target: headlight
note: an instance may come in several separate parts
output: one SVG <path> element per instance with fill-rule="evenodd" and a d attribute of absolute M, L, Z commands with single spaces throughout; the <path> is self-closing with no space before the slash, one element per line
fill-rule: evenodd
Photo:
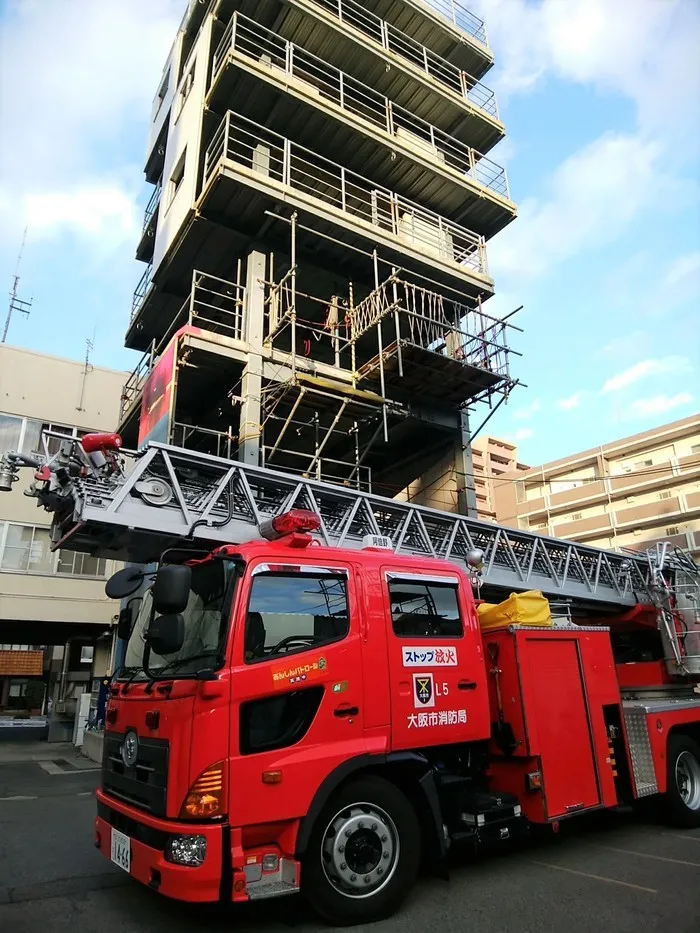
<path fill-rule="evenodd" d="M 205 860 L 206 852 L 206 837 L 202 835 L 171 836 L 167 844 L 165 854 L 166 860 L 176 864 L 193 867 L 201 866 Z"/>

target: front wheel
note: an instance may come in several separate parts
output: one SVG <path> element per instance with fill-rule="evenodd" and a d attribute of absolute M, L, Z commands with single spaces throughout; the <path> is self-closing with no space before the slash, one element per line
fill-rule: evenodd
<path fill-rule="evenodd" d="M 313 909 L 326 920 L 335 925 L 349 925 L 376 921 L 394 913 L 408 894 L 416 878 L 420 859 L 420 830 L 415 812 L 410 802 L 396 786 L 381 778 L 368 776 L 349 783 L 335 794 L 321 813 L 312 831 L 302 869 L 302 889 Z"/>
<path fill-rule="evenodd" d="M 668 746 L 667 805 L 670 818 L 675 825 L 687 828 L 700 828 L 700 746 L 690 737 L 682 735 L 670 735 Z"/>

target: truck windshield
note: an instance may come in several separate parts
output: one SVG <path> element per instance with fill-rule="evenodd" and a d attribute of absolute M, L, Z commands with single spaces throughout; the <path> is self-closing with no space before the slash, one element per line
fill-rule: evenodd
<path fill-rule="evenodd" d="M 235 562 L 220 560 L 213 561 L 193 566 L 191 590 L 187 607 L 182 614 L 185 622 L 185 637 L 181 650 L 165 657 L 151 651 L 148 666 L 151 672 L 157 675 L 179 677 L 190 676 L 205 668 L 218 668 L 223 662 L 222 655 L 228 630 L 236 572 Z M 143 599 L 127 647 L 125 662 L 118 679 L 142 679 L 146 677 L 143 671 L 144 635 L 150 622 L 152 610 L 152 596 L 149 588 Z"/>

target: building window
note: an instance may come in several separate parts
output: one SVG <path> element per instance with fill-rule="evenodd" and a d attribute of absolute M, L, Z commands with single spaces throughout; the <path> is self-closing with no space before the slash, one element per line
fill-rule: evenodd
<path fill-rule="evenodd" d="M 51 552 L 50 547 L 50 532 L 48 528 L 6 522 L 0 524 L 0 570 L 15 573 L 62 575 L 70 575 L 93 578 L 104 578 L 106 574 L 106 560 L 81 552 Z"/>
<path fill-rule="evenodd" d="M 179 116 L 188 97 L 194 83 L 195 69 L 196 61 L 187 73 L 181 85 L 178 100 L 178 104 L 177 115 Z"/>
<path fill-rule="evenodd" d="M 161 84 L 159 87 L 156 98 L 154 112 L 154 119 L 156 118 L 168 93 L 170 78 L 170 70 L 169 68 L 162 80 Z"/>
<path fill-rule="evenodd" d="M 665 534 L 669 536 L 674 536 L 679 534 L 679 526 L 670 526 L 665 529 Z"/>
<path fill-rule="evenodd" d="M 9 450 L 15 450 L 28 455 L 53 456 L 58 452 L 62 438 L 82 437 L 87 432 L 76 427 L 50 423 L 44 423 L 37 420 L 6 414 L 0 412 L 0 455 Z"/>
<path fill-rule="evenodd" d="M 49 551 L 50 537 L 49 530 L 35 527 L 8 523 L 4 537 L 2 552 L 0 556 L 0 569 L 17 572 L 40 573 L 52 573 L 55 556 Z"/>
<path fill-rule="evenodd" d="M 696 455 L 700 454 L 700 444 L 695 444 L 697 445 L 692 445 L 690 449 L 691 453 L 691 455 Z"/>
<path fill-rule="evenodd" d="M 172 203 L 184 179 L 186 158 L 186 147 L 179 158 L 171 175 L 170 183 L 169 204 Z"/>
<path fill-rule="evenodd" d="M 80 662 L 82 664 L 88 664 L 93 662 L 94 654 L 94 647 L 89 645 L 81 645 Z"/>
<path fill-rule="evenodd" d="M 635 470 L 650 466 L 654 463 L 652 459 L 646 459 L 639 461 L 635 462 L 633 466 Z"/>
<path fill-rule="evenodd" d="M 91 577 L 104 577 L 106 574 L 106 560 L 102 558 L 97 558 L 84 552 L 79 552 L 59 551 L 56 572 L 60 574 Z"/>
<path fill-rule="evenodd" d="M 661 500 L 670 499 L 672 496 L 672 492 L 668 490 L 664 491 L 659 494 L 659 499 Z"/>

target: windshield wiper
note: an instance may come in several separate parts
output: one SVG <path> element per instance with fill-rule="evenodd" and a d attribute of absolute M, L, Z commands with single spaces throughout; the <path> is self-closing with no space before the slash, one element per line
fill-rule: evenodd
<path fill-rule="evenodd" d="M 174 659 L 161 667 L 153 670 L 154 679 L 163 679 L 163 673 L 167 670 L 174 671 L 180 667 L 190 662 L 206 658 L 214 660 L 218 659 L 219 653 L 213 648 L 206 652 L 202 652 L 182 658 Z"/>
<path fill-rule="evenodd" d="M 122 688 L 122 694 L 125 695 L 127 694 L 130 687 L 134 681 L 137 675 L 142 672 L 142 668 L 138 666 L 133 669 L 133 672 L 124 683 L 124 685 Z M 119 673 L 124 673 L 128 670 L 132 670 L 129 668 L 123 668 Z M 121 681 L 117 680 L 118 684 Z"/>

